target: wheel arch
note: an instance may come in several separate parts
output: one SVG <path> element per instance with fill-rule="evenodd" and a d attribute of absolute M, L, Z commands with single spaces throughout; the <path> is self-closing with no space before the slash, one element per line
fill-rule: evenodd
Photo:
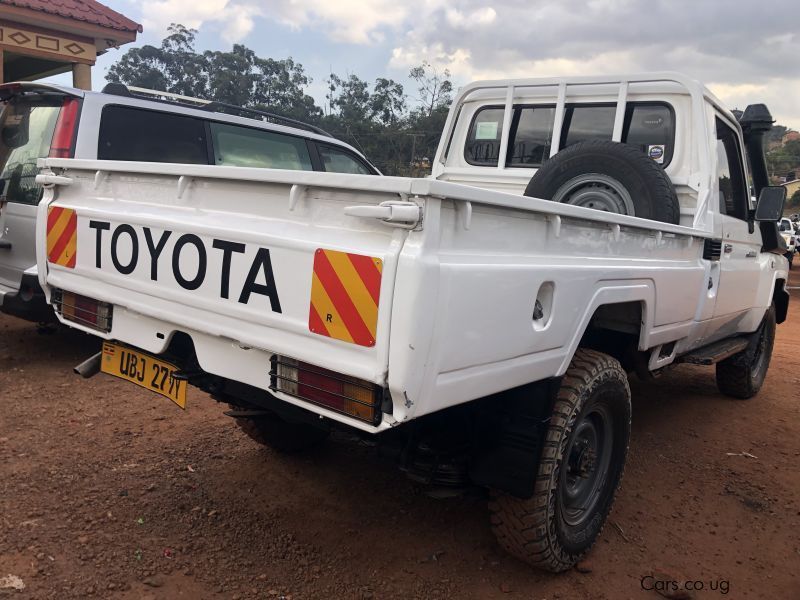
<path fill-rule="evenodd" d="M 786 279 L 780 278 L 776 278 L 773 286 L 772 301 L 774 303 L 776 312 L 776 323 L 780 324 L 786 320 L 788 312 L 789 298 L 790 296 L 785 287 L 786 283 Z"/>
<path fill-rule="evenodd" d="M 624 340 L 626 349 L 634 343 L 633 349 L 645 350 L 647 332 L 653 328 L 655 297 L 655 288 L 653 280 L 638 280 L 640 281 L 604 282 L 603 286 L 597 289 L 581 318 L 570 346 L 556 375 L 561 377 L 567 370 L 578 348 L 588 347 L 608 353 L 623 362 L 620 347 Z M 614 332 L 610 348 L 598 348 L 593 340 L 593 332 L 597 331 Z"/>

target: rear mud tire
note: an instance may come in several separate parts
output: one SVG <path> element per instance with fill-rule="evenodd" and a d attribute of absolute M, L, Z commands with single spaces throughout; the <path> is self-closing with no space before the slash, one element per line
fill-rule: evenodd
<path fill-rule="evenodd" d="M 719 391 L 728 396 L 738 399 L 749 399 L 755 396 L 760 390 L 764 382 L 769 366 L 773 349 L 776 329 L 776 313 L 775 306 L 771 305 L 767 310 L 760 326 L 746 349 L 716 364 L 716 380 Z"/>
<path fill-rule="evenodd" d="M 567 571 L 584 557 L 598 537 L 609 513 L 622 476 L 629 442 L 631 413 L 630 394 L 626 373 L 617 360 L 597 351 L 581 349 L 576 353 L 559 389 L 547 430 L 532 498 L 522 499 L 493 490 L 490 505 L 491 525 L 498 542 L 506 551 L 534 567 L 554 572 Z"/>
<path fill-rule="evenodd" d="M 320 445 L 326 440 L 330 433 L 329 431 L 306 424 L 289 422 L 274 414 L 255 417 L 239 418 L 234 419 L 242 431 L 255 442 L 284 454 L 294 454 L 309 450 Z"/>

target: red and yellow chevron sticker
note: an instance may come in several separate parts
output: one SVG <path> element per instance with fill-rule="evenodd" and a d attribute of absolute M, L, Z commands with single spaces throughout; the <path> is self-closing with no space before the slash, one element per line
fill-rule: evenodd
<path fill-rule="evenodd" d="M 55 264 L 69 268 L 74 268 L 76 263 L 77 239 L 77 213 L 72 209 L 52 206 L 48 208 L 47 231 L 47 254 L 49 262 Z"/>
<path fill-rule="evenodd" d="M 314 260 L 309 319 L 309 329 L 313 333 L 356 344 L 370 347 L 375 345 L 382 269 L 382 260 L 374 257 L 329 250 L 316 249 Z"/>

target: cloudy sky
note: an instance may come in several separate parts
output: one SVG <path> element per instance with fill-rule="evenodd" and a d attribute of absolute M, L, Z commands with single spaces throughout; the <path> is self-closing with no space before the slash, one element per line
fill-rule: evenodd
<path fill-rule="evenodd" d="M 262 56 L 281 58 L 289 56 L 302 63 L 315 81 L 310 93 L 320 101 L 324 95 L 322 82 L 331 69 L 338 74 L 354 73 L 370 81 L 385 75 L 407 84 L 408 69 L 424 60 L 450 70 L 456 85 L 480 78 L 598 74 L 659 70 L 678 70 L 704 81 L 729 107 L 743 107 L 750 102 L 766 102 L 779 122 L 800 130 L 800 6 L 796 0 L 762 0 L 758 2 L 726 2 L 714 0 L 436 0 L 261 0 L 105 0 L 106 4 L 144 25 L 144 32 L 137 43 L 158 43 L 171 21 L 199 29 L 199 50 L 229 48 L 232 43 L 244 43 Z M 103 72 L 127 47 L 104 55 L 97 63 Z M 102 74 L 95 74 L 94 86 L 103 87 Z"/>

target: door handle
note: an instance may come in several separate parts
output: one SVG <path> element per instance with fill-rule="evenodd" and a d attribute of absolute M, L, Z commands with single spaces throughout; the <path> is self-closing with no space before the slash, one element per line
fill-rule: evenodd
<path fill-rule="evenodd" d="M 12 243 L 8 241 L 4 240 L 0 240 L 0 249 L 11 249 L 12 247 Z"/>
<path fill-rule="evenodd" d="M 402 201 L 388 201 L 377 205 L 368 205 L 348 206 L 344 208 L 344 214 L 348 216 L 379 219 L 382 223 L 408 228 L 415 228 L 421 219 L 422 215 L 420 206 L 412 202 Z"/>

